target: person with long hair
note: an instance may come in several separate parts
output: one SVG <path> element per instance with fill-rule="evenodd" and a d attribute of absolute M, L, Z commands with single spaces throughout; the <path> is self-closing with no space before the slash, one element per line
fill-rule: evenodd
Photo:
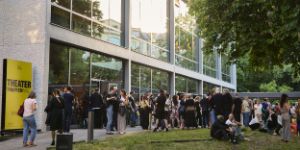
<path fill-rule="evenodd" d="M 23 146 L 25 147 L 32 146 L 36 146 L 34 143 L 34 142 L 36 135 L 37 131 L 37 127 L 35 118 L 34 113 L 35 113 L 37 109 L 37 105 L 36 96 L 35 92 L 31 91 L 27 99 L 25 99 L 24 104 L 23 122 L 23 127 L 24 125 L 23 132 Z M 28 143 L 28 138 L 29 130 L 30 128 L 30 138 Z"/>
<path fill-rule="evenodd" d="M 166 113 L 165 112 L 165 103 L 167 99 L 166 95 L 164 90 L 160 90 L 160 93 L 158 97 L 157 96 L 156 105 L 156 115 L 155 113 L 156 121 L 156 126 L 153 131 L 154 132 L 156 132 L 159 127 L 160 121 L 163 120 L 164 122 L 165 130 L 168 131 L 168 125 L 166 117 L 167 117 Z"/>
<path fill-rule="evenodd" d="M 60 95 L 60 91 L 57 89 L 53 91 L 53 95 L 48 107 L 48 111 L 51 115 L 50 120 L 50 128 L 52 137 L 52 141 L 51 145 L 55 145 L 56 130 L 58 133 L 62 133 L 63 131 L 63 118 L 64 104 L 64 100 Z"/>
<path fill-rule="evenodd" d="M 119 107 L 117 119 L 117 129 L 119 134 L 125 134 L 126 124 L 126 107 L 128 104 L 128 97 L 126 91 L 122 89 L 123 90 L 120 90 Z"/>
<path fill-rule="evenodd" d="M 288 95 L 286 94 L 282 94 L 280 101 L 280 105 L 282 120 L 282 141 L 287 142 L 289 141 L 291 137 L 290 124 L 290 113 L 289 115 L 290 106 L 288 102 Z"/>
<path fill-rule="evenodd" d="M 140 101 L 139 104 L 140 121 L 140 124 L 143 130 L 147 130 L 149 126 L 149 116 L 151 109 L 149 102 L 148 96 L 147 95 L 143 95 L 145 96 L 142 96 Z"/>
<path fill-rule="evenodd" d="M 179 115 L 178 111 L 179 105 L 179 97 L 178 95 L 174 95 L 172 98 L 171 113 L 171 121 L 172 127 L 178 127 L 179 125 Z"/>

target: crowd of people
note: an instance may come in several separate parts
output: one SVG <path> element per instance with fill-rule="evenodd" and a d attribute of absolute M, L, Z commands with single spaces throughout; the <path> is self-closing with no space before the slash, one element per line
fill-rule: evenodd
<path fill-rule="evenodd" d="M 233 96 L 227 91 L 221 93 L 218 88 L 204 96 L 200 96 L 187 93 L 181 93 L 171 96 L 164 90 L 160 90 L 158 94 L 154 95 L 149 92 L 145 93 L 138 98 L 134 98 L 133 92 L 128 93 L 124 90 L 118 90 L 117 87 L 110 87 L 108 92 L 101 94 L 99 89 L 94 89 L 86 98 L 86 102 L 80 102 L 78 105 L 78 101 L 71 87 L 66 87 L 62 90 L 56 89 L 49 95 L 48 106 L 44 109 L 47 114 L 46 122 L 52 132 L 52 141 L 51 145 L 55 145 L 55 141 L 56 133 L 70 132 L 70 126 L 76 117 L 85 128 L 87 124 L 87 116 L 88 111 L 94 111 L 94 128 L 105 128 L 107 134 L 115 134 L 113 133 L 125 134 L 128 124 L 133 127 L 139 125 L 145 130 L 153 130 L 153 132 L 162 131 L 169 131 L 170 128 L 186 129 L 191 128 L 210 128 L 212 138 L 223 140 L 231 140 L 231 142 L 236 143 L 240 140 L 248 140 L 243 135 L 241 128 L 244 127 L 254 130 L 258 130 L 276 135 L 281 135 L 284 142 L 288 142 L 291 137 L 291 120 L 296 120 L 297 126 L 297 134 L 300 135 L 300 98 L 297 104 L 289 105 L 287 94 L 282 94 L 280 101 L 273 104 L 266 98 L 262 100 L 256 99 L 251 100 L 247 97 L 241 98 L 237 95 Z M 34 142 L 36 131 L 36 126 L 34 114 L 37 108 L 35 97 L 35 93 L 32 91 L 24 103 L 24 112 L 23 116 L 24 128 L 24 146 L 34 146 Z M 29 129 L 31 130 L 31 136 L 29 142 L 27 142 Z"/>

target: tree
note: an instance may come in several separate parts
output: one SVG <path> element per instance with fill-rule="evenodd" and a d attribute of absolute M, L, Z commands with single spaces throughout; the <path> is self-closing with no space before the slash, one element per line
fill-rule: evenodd
<path fill-rule="evenodd" d="M 275 65 L 282 67 L 285 64 L 291 64 L 295 75 L 300 75 L 300 1 L 296 0 L 254 0 L 250 1 L 242 0 L 190 0 L 189 3 L 190 9 L 190 13 L 195 16 L 198 26 L 200 35 L 204 40 L 204 51 L 208 52 L 215 48 L 219 52 L 227 53 L 232 63 L 235 62 L 245 55 L 249 55 L 249 61 L 252 66 L 257 69 L 260 70 L 271 68 Z"/>
<path fill-rule="evenodd" d="M 279 86 L 274 79 L 273 81 L 272 79 L 272 81 L 268 83 L 264 83 L 259 86 L 260 91 L 265 92 L 290 92 L 294 89 L 293 88 L 286 85 L 283 85 Z"/>

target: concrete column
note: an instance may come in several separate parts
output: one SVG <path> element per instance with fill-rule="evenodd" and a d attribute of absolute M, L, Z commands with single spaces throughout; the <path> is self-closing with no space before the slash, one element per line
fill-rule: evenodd
<path fill-rule="evenodd" d="M 169 43 L 170 55 L 170 62 L 171 64 L 175 64 L 175 18 L 174 11 L 175 7 L 174 0 L 169 0 L 169 37 L 170 35 L 169 39 Z"/>
<path fill-rule="evenodd" d="M 130 7 L 131 5 L 131 1 L 129 0 L 125 0 L 121 2 L 124 4 L 123 5 L 124 15 L 123 19 L 124 25 L 124 46 L 130 50 L 131 36 L 131 11 Z"/>
<path fill-rule="evenodd" d="M 199 38 L 198 41 L 199 45 L 198 43 L 198 56 L 199 54 L 198 59 L 198 63 L 199 73 L 203 74 L 203 50 L 202 52 L 203 43 L 201 42 L 203 42 L 201 38 Z"/>
<path fill-rule="evenodd" d="M 125 78 L 124 84 L 125 82 L 124 86 L 125 84 L 125 90 L 128 92 L 132 91 L 131 90 L 131 61 L 130 59 L 126 61 L 125 66 L 125 75 L 124 80 Z"/>
<path fill-rule="evenodd" d="M 200 80 L 198 82 L 198 93 L 203 96 L 204 92 L 203 94 L 203 82 L 204 81 Z"/>

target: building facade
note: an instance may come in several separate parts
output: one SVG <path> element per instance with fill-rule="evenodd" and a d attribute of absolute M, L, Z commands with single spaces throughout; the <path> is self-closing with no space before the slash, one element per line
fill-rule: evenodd
<path fill-rule="evenodd" d="M 45 130 L 44 122 L 46 117 L 43 109 L 46 105 L 49 91 L 55 88 L 61 88 L 68 85 L 73 87 L 77 100 L 86 99 L 93 89 L 99 89 L 102 93 L 108 91 L 109 87 L 113 86 L 135 92 L 136 98 L 146 92 L 158 93 L 159 89 L 165 89 L 171 94 L 182 92 L 198 94 L 204 94 L 214 87 L 236 91 L 236 66 L 227 63 L 226 55 L 217 53 L 205 54 L 201 51 L 202 39 L 196 35 L 197 30 L 194 17 L 188 14 L 188 6 L 185 0 L 42 0 L 0 0 L 0 70 L 3 70 L 3 59 L 8 58 L 31 62 L 33 66 L 33 89 L 37 92 L 39 108 L 37 113 L 38 127 Z M 2 101 L 2 71 L 0 71 L 0 98 Z"/>

